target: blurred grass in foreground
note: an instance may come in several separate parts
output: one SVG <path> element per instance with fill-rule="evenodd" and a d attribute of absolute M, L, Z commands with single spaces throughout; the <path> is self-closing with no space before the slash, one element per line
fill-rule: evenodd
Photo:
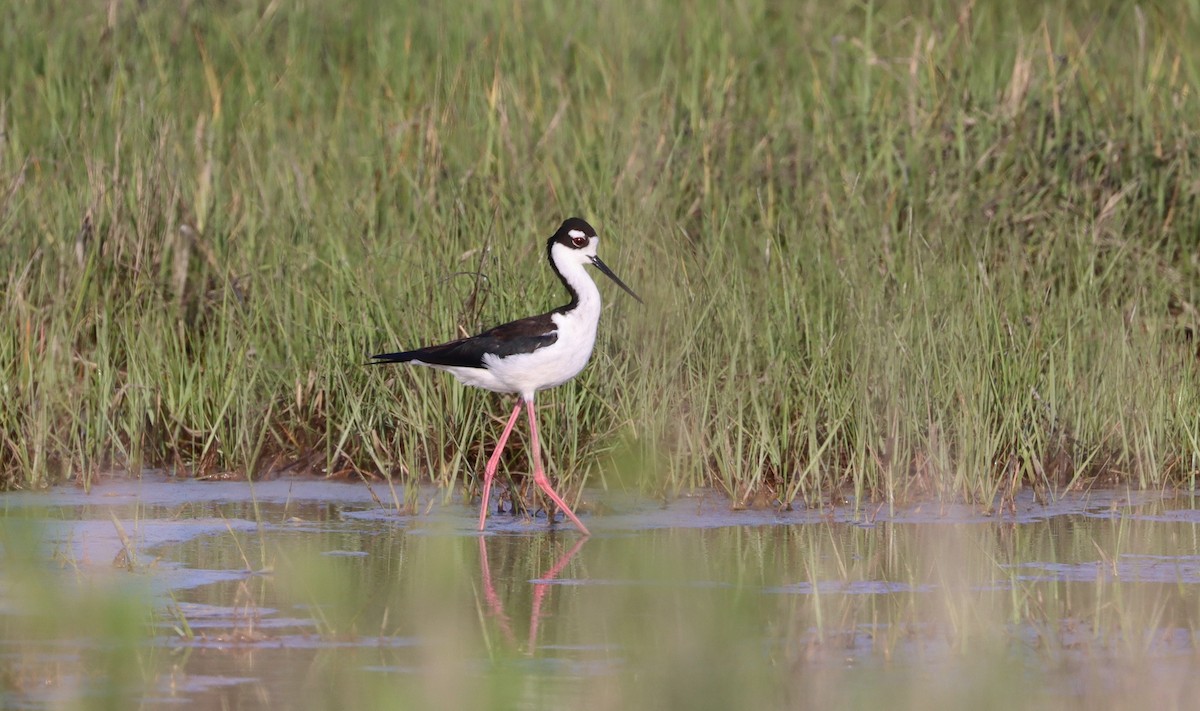
<path fill-rule="evenodd" d="M 13 515 L 0 521 L 0 707 L 157 708 L 185 703 L 201 708 L 576 708 L 897 708 L 1189 708 L 1199 689 L 1200 588 L 1197 584 L 1195 501 L 1177 500 L 1143 506 L 1115 505 L 1111 519 L 1102 512 L 1020 522 L 953 523 L 931 510 L 925 523 L 844 523 L 623 531 L 581 540 L 573 535 L 465 536 L 438 531 L 437 523 L 379 519 L 296 518 L 286 505 L 264 505 L 260 529 L 172 539 L 142 553 L 147 564 L 128 569 L 100 560 L 74 560 L 67 545 L 48 566 L 44 531 Z M 134 541 L 139 523 L 210 521 L 211 507 L 146 509 L 135 503 L 138 520 L 119 514 Z M 208 584 L 215 573 L 245 571 L 248 564 L 256 572 Z"/>
<path fill-rule="evenodd" d="M 581 214 L 601 229 L 605 259 L 651 302 L 645 310 L 613 293 L 592 368 L 548 396 L 542 413 L 552 470 L 570 482 L 672 491 L 716 483 L 740 502 L 814 500 L 847 492 L 893 499 L 925 492 L 991 502 L 1020 486 L 1122 481 L 1138 486 L 1193 485 L 1200 466 L 1196 332 L 1200 327 L 1200 97 L 1200 9 L 1195 2 L 1081 2 L 1056 10 L 1037 3 L 681 2 L 563 5 L 274 1 L 140 4 L 17 0 L 0 7 L 0 464 L 4 485 L 30 487 L 77 472 L 85 482 L 104 468 L 164 467 L 203 474 L 300 469 L 471 485 L 505 407 L 436 373 L 361 368 L 367 352 L 426 344 L 558 304 L 558 286 L 543 263 L 543 240 L 565 215 Z"/>

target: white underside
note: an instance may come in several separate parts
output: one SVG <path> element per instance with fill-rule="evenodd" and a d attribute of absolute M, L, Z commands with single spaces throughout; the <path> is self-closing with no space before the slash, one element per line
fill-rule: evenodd
<path fill-rule="evenodd" d="M 553 344 L 529 353 L 519 354 L 501 358 L 491 355 L 484 356 L 485 368 L 432 365 L 418 361 L 413 362 L 449 372 L 465 384 L 497 392 L 519 394 L 527 401 L 532 401 L 535 392 L 561 385 L 579 374 L 588 363 L 594 347 L 601 306 L 599 291 L 581 263 L 559 261 L 559 267 L 564 277 L 574 287 L 579 299 L 577 307 L 565 314 L 553 314 L 552 319 L 557 327 L 557 340 Z"/>
<path fill-rule="evenodd" d="M 595 331 L 569 338 L 564 332 L 564 324 L 559 323 L 559 339 L 553 344 L 530 353 L 514 355 L 502 358 L 490 355 L 484 357 L 485 368 L 475 368 L 424 364 L 418 361 L 413 362 L 449 372 L 465 384 L 497 392 L 519 394 L 526 400 L 532 400 L 535 392 L 561 385 L 579 374 L 588 363 L 593 349 Z M 570 320 L 556 314 L 555 321 Z"/>

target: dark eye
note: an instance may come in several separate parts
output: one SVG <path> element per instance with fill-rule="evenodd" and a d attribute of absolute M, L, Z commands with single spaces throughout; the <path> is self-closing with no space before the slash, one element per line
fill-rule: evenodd
<path fill-rule="evenodd" d="M 577 248 L 581 248 L 585 247 L 588 243 L 588 239 L 583 236 L 576 236 L 572 238 L 573 245 Z"/>

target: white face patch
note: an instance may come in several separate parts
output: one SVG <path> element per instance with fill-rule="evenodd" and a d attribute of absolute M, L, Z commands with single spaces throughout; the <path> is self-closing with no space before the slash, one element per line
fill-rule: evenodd
<path fill-rule="evenodd" d="M 569 236 L 573 238 L 581 238 L 586 236 L 583 231 L 573 229 L 568 232 Z"/>

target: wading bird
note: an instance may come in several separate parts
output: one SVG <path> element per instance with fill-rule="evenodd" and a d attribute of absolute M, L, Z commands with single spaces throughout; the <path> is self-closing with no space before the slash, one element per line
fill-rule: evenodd
<path fill-rule="evenodd" d="M 517 401 L 495 448 L 486 465 L 479 528 L 484 529 L 489 506 L 490 491 L 502 451 L 524 404 L 527 408 L 534 469 L 534 482 L 571 520 L 585 536 L 591 534 L 567 504 L 553 489 L 543 469 L 540 453 L 534 402 L 536 392 L 563 384 L 581 372 L 589 361 L 594 345 L 601 308 L 600 292 L 585 267 L 593 265 L 641 304 L 643 300 L 612 272 L 597 255 L 599 237 L 586 221 L 575 217 L 565 220 L 547 243 L 547 255 L 550 265 L 570 295 L 568 303 L 549 312 L 499 325 L 475 336 L 410 351 L 372 355 L 371 364 L 411 363 L 448 371 L 463 383 L 496 392 L 517 394 Z"/>

